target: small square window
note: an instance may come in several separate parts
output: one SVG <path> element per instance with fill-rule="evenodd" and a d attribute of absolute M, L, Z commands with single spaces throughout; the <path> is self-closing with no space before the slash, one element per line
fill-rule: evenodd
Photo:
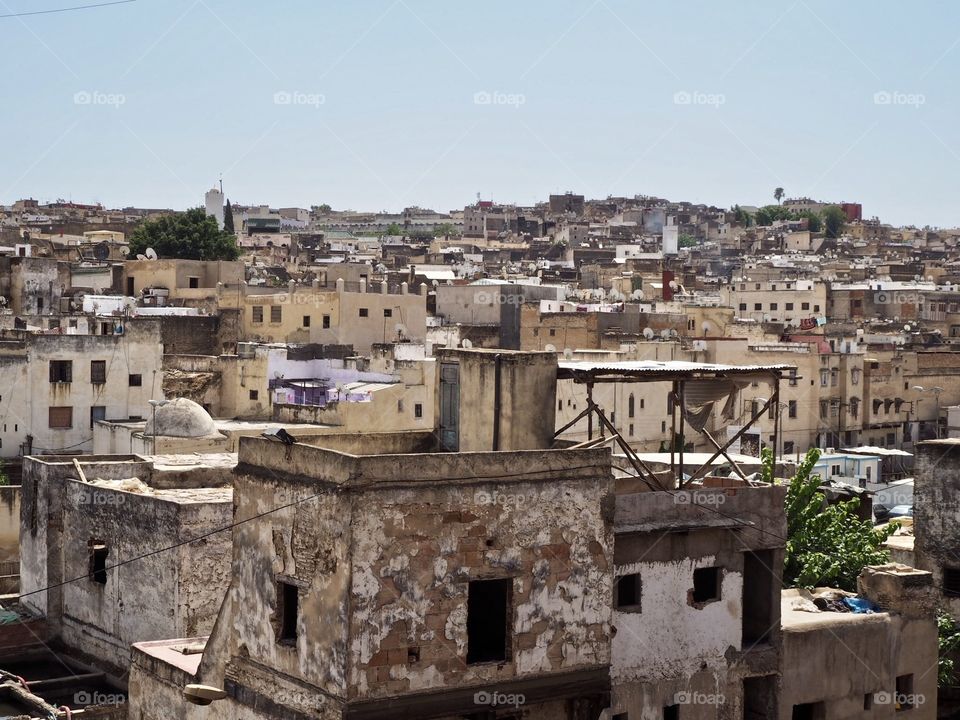
<path fill-rule="evenodd" d="M 369 313 L 368 308 L 360 308 L 359 311 L 359 317 L 364 318 L 368 317 Z"/>
<path fill-rule="evenodd" d="M 383 311 L 383 316 L 384 318 L 388 318 L 392 317 L 392 309 L 390 308 L 385 308 Z"/>
<path fill-rule="evenodd" d="M 674 705 L 664 706 L 663 711 L 663 720 L 679 720 L 680 715 L 679 711 L 680 707 L 678 704 L 672 704 Z"/>
<path fill-rule="evenodd" d="M 52 406 L 48 408 L 48 426 L 52 429 L 68 429 L 73 427 L 72 418 L 72 406 Z M 15 433 L 18 427 L 15 424 Z"/>
<path fill-rule="evenodd" d="M 945 597 L 960 597 L 960 569 L 948 567 L 944 566 L 942 584 Z"/>
<path fill-rule="evenodd" d="M 142 374 L 130 374 L 128 377 L 128 383 L 130 387 L 142 387 Z"/>
<path fill-rule="evenodd" d="M 706 603 L 719 600 L 721 592 L 721 567 L 707 567 L 694 570 L 693 579 L 694 585 L 692 595 L 692 599 L 694 603 Z"/>
<path fill-rule="evenodd" d="M 68 383 L 72 382 L 72 361 L 68 360 L 55 360 L 49 362 L 49 381 L 52 383 Z"/>
<path fill-rule="evenodd" d="M 896 676 L 896 696 L 893 701 L 897 712 L 909 710 L 915 706 L 915 699 L 913 691 L 914 683 L 914 676 L 911 674 Z"/>
<path fill-rule="evenodd" d="M 640 612 L 641 606 L 641 581 L 639 573 L 635 573 L 616 578 L 615 589 L 615 605 L 618 610 L 629 612 Z"/>
<path fill-rule="evenodd" d="M 249 393 L 249 399 L 252 401 L 257 401 L 259 397 L 259 393 L 258 390 L 250 390 Z"/>
<path fill-rule="evenodd" d="M 194 289 L 199 288 L 199 277 L 189 277 L 188 282 L 189 288 Z"/>
<path fill-rule="evenodd" d="M 308 315 L 304 315 L 302 321 L 302 327 L 307 328 L 311 327 L 311 317 Z"/>

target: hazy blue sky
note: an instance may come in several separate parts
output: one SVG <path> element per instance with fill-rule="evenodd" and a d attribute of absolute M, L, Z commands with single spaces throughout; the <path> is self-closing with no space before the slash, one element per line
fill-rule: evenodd
<path fill-rule="evenodd" d="M 953 2 L 638 2 L 634 0 L 485 0 L 356 0 L 336 3 L 313 0 L 139 0 L 133 3 L 74 12 L 0 19 L 3 107 L 0 113 L 0 203 L 23 197 L 180 208 L 201 203 L 204 191 L 223 173 L 225 190 L 233 202 L 394 210 L 413 204 L 447 210 L 472 202 L 478 192 L 497 201 L 531 203 L 554 191 L 574 190 L 592 197 L 644 193 L 721 205 L 768 203 L 778 184 L 790 195 L 863 202 L 865 215 L 899 223 L 958 226 L 960 4 Z M 0 0 L 0 14 L 66 7 L 94 0 Z"/>

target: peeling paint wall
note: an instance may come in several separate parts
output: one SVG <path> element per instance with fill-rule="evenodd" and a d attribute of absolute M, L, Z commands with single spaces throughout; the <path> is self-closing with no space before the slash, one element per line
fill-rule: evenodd
<path fill-rule="evenodd" d="M 236 480 L 236 518 L 252 517 L 283 505 L 293 505 L 235 528 L 232 585 L 212 633 L 198 675 L 203 683 L 227 687 L 232 699 L 209 717 L 276 717 L 238 712 L 236 702 L 252 706 L 281 697 L 285 708 L 332 718 L 352 703 L 435 691 L 490 686 L 564 671 L 605 669 L 610 661 L 610 627 L 613 494 L 608 451 L 602 450 L 501 453 L 346 456 L 326 449 L 243 438 Z M 513 578 L 510 654 L 506 662 L 466 665 L 468 581 L 489 578 Z M 279 642 L 278 581 L 297 585 L 300 610 L 297 641 Z M 566 717 L 531 707 L 534 717 Z"/>

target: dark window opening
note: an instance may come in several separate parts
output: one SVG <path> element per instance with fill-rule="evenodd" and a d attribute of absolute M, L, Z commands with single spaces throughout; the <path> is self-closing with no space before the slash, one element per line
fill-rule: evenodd
<path fill-rule="evenodd" d="M 825 717 L 825 703 L 820 702 L 808 703 L 794 705 L 792 709 L 792 720 L 823 720 Z"/>
<path fill-rule="evenodd" d="M 93 428 L 95 423 L 106 419 L 106 406 L 91 406 L 90 411 L 90 427 Z"/>
<path fill-rule="evenodd" d="M 383 310 L 383 316 L 384 318 L 388 318 L 392 317 L 392 309 L 388 308 L 387 308 Z"/>
<path fill-rule="evenodd" d="M 775 579 L 773 574 L 774 562 L 772 551 L 748 552 L 744 554 L 742 618 L 742 646 L 746 649 L 751 645 L 769 642 L 773 623 L 774 601 L 779 602 L 779 591 L 774 598 L 774 584 Z"/>
<path fill-rule="evenodd" d="M 408 664 L 416 663 L 420 661 L 420 647 L 407 647 L 407 660 Z"/>
<path fill-rule="evenodd" d="M 189 288 L 196 289 L 194 288 L 199 288 L 199 277 L 188 277 L 188 284 Z"/>
<path fill-rule="evenodd" d="M 663 709 L 663 715 L 662 713 L 663 720 L 679 720 L 680 716 L 680 707 L 677 703 L 669 706 L 665 706 Z"/>
<path fill-rule="evenodd" d="M 305 328 L 309 328 L 311 325 L 311 318 L 308 314 L 303 316 L 302 326 Z"/>
<path fill-rule="evenodd" d="M 960 569 L 955 568 L 943 567 L 943 578 L 942 583 L 945 597 L 960 597 Z"/>
<path fill-rule="evenodd" d="M 105 544 L 92 543 L 90 546 L 89 569 L 89 577 L 92 581 L 105 586 L 107 580 L 107 572 L 106 563 L 109 552 L 109 548 Z"/>
<path fill-rule="evenodd" d="M 912 709 L 915 704 L 915 699 L 913 693 L 913 675 L 909 674 L 896 677 L 896 683 L 895 710 L 898 712 Z"/>
<path fill-rule="evenodd" d="M 513 581 L 510 577 L 503 579 L 470 581 L 468 589 L 468 606 L 467 629 L 468 638 L 467 663 L 502 662 L 508 659 L 508 617 L 511 611 Z"/>
<path fill-rule="evenodd" d="M 299 612 L 299 588 L 295 584 L 284 582 L 278 582 L 278 598 L 280 603 L 279 612 L 280 620 L 278 636 L 278 641 L 288 643 L 295 643 L 297 636 L 297 628 Z"/>
<path fill-rule="evenodd" d="M 365 318 L 368 317 L 368 308 L 360 308 L 359 311 L 359 317 Z"/>
<path fill-rule="evenodd" d="M 322 315 L 322 329 L 330 329 L 331 325 L 330 315 Z"/>
<path fill-rule="evenodd" d="M 142 374 L 130 374 L 128 379 L 129 381 L 129 386 L 134 387 L 138 387 L 142 386 Z"/>
<path fill-rule="evenodd" d="M 423 405 L 420 403 L 415 403 L 414 408 L 414 412 L 415 418 L 423 418 Z"/>
<path fill-rule="evenodd" d="M 874 698 L 873 693 L 865 693 L 863 699 L 863 710 L 869 710 L 873 708 L 873 700 Z"/>
<path fill-rule="evenodd" d="M 719 567 L 709 567 L 695 570 L 693 578 L 694 583 L 693 594 L 693 602 L 698 603 L 703 603 L 720 600 L 720 580 L 721 576 Z"/>
<path fill-rule="evenodd" d="M 273 305 L 270 309 L 270 323 L 278 323 L 282 322 L 282 307 L 278 305 Z"/>
<path fill-rule="evenodd" d="M 252 401 L 257 401 L 259 397 L 259 393 L 258 390 L 250 390 L 249 393 L 249 399 Z"/>
<path fill-rule="evenodd" d="M 252 314 L 252 323 L 263 323 L 263 306 L 254 306 L 251 308 Z"/>
<path fill-rule="evenodd" d="M 641 582 L 639 573 L 620 576 L 616 581 L 616 608 L 620 610 L 639 612 L 641 604 Z"/>

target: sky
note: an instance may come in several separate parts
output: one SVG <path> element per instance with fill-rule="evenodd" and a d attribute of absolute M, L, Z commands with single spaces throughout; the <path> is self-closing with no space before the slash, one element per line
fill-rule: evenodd
<path fill-rule="evenodd" d="M 274 0 L 139 0 L 99 8 L 1 19 L 0 205 L 25 197 L 126 206 L 183 208 L 202 205 L 204 192 L 221 178 L 232 203 L 395 211 L 411 205 L 448 211 L 482 199 L 531 205 L 553 192 L 573 191 L 593 198 L 643 194 L 722 206 L 772 204 L 774 187 L 784 187 L 787 196 L 863 203 L 864 216 L 902 225 L 959 227 L 960 110 L 960 3 L 818 0 L 639 2 L 632 0 L 488 0 L 480 4 L 450 0 Z M 72 7 L 97 0 L 0 0 L 0 15 Z"/>

